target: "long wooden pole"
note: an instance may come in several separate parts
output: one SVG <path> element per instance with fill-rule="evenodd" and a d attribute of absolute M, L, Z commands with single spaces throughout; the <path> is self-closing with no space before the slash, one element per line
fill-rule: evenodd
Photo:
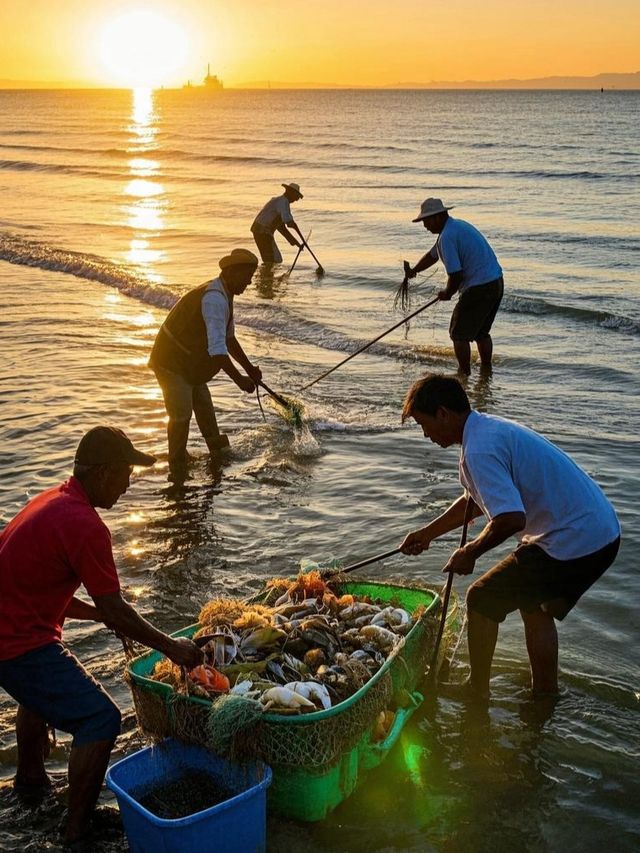
<path fill-rule="evenodd" d="M 446 621 L 454 574 L 450 572 L 445 585 L 443 599 L 442 614 L 435 643 L 429 670 L 429 681 L 434 682 L 437 672 L 437 664 L 439 652 Z M 466 543 L 469 523 L 470 523 L 473 504 L 472 498 L 468 495 L 466 504 L 463 525 L 460 539 L 459 548 L 463 548 Z"/>
<path fill-rule="evenodd" d="M 324 378 L 367 349 L 387 335 L 439 301 L 439 296 L 432 300 L 405 317 L 400 321 L 360 348 L 333 367 L 323 373 L 312 381 L 301 387 L 298 391 L 303 391 L 311 387 Z"/>

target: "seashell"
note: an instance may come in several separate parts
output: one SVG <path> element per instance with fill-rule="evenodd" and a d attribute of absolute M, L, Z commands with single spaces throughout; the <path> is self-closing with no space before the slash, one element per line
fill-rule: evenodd
<path fill-rule="evenodd" d="M 327 657 L 323 649 L 319 648 L 312 648 L 307 651 L 303 659 L 304 663 L 310 668 L 315 671 L 318 667 L 327 662 Z"/>
<path fill-rule="evenodd" d="M 346 622 L 364 615 L 369 614 L 373 615 L 380 612 L 382 608 L 380 606 L 369 604 L 365 602 L 354 602 L 352 605 L 345 608 L 340 612 L 340 618 Z"/>
<path fill-rule="evenodd" d="M 258 695 L 259 691 L 255 689 L 253 682 L 249 680 L 242 680 L 244 681 L 239 681 L 231 688 L 229 692 L 234 695 L 243 696 L 247 698 L 253 698 Z"/>
<path fill-rule="evenodd" d="M 378 625 L 369 625 L 364 627 L 360 631 L 360 635 L 366 640 L 368 640 L 384 651 L 389 651 L 393 649 L 396 644 L 400 641 L 399 637 L 391 631 Z"/>

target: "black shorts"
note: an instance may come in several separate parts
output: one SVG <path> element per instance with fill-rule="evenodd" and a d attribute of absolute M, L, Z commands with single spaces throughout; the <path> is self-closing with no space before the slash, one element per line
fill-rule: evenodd
<path fill-rule="evenodd" d="M 448 332 L 452 341 L 477 341 L 488 337 L 503 296 L 504 285 L 501 277 L 489 283 L 472 287 L 461 294 L 453 311 Z"/>
<path fill-rule="evenodd" d="M 508 613 L 519 610 L 529 613 L 541 608 L 561 621 L 567 615 L 581 597 L 615 560 L 620 544 L 620 537 L 601 549 L 580 558 L 564 561 L 551 557 L 537 545 L 523 545 L 483 575 L 469 587 L 467 594 L 467 607 L 496 622 L 502 622 Z"/>

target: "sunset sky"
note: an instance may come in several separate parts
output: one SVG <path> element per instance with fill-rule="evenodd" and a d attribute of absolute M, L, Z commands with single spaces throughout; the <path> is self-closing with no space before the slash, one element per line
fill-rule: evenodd
<path fill-rule="evenodd" d="M 180 85 L 190 78 L 200 83 L 208 61 L 227 86 L 263 80 L 331 84 L 384 85 L 403 82 L 455 81 L 537 77 L 553 75 L 594 75 L 601 72 L 631 72 L 640 70 L 640 17 L 637 0 L 536 0 L 519 5 L 510 0 L 349 0 L 232 0 L 165 0 L 143 3 L 108 0 L 0 0 L 0 79 L 109 86 Z"/>

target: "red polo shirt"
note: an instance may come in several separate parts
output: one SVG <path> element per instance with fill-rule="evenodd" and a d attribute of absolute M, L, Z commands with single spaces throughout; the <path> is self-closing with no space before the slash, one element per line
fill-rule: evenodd
<path fill-rule="evenodd" d="M 61 639 L 64 614 L 76 590 L 83 585 L 91 597 L 119 592 L 120 585 L 113 557 L 110 533 L 91 504 L 80 482 L 72 476 L 67 482 L 46 491 L 28 503 L 0 534 L 0 660 L 11 659 L 31 650 Z"/>

